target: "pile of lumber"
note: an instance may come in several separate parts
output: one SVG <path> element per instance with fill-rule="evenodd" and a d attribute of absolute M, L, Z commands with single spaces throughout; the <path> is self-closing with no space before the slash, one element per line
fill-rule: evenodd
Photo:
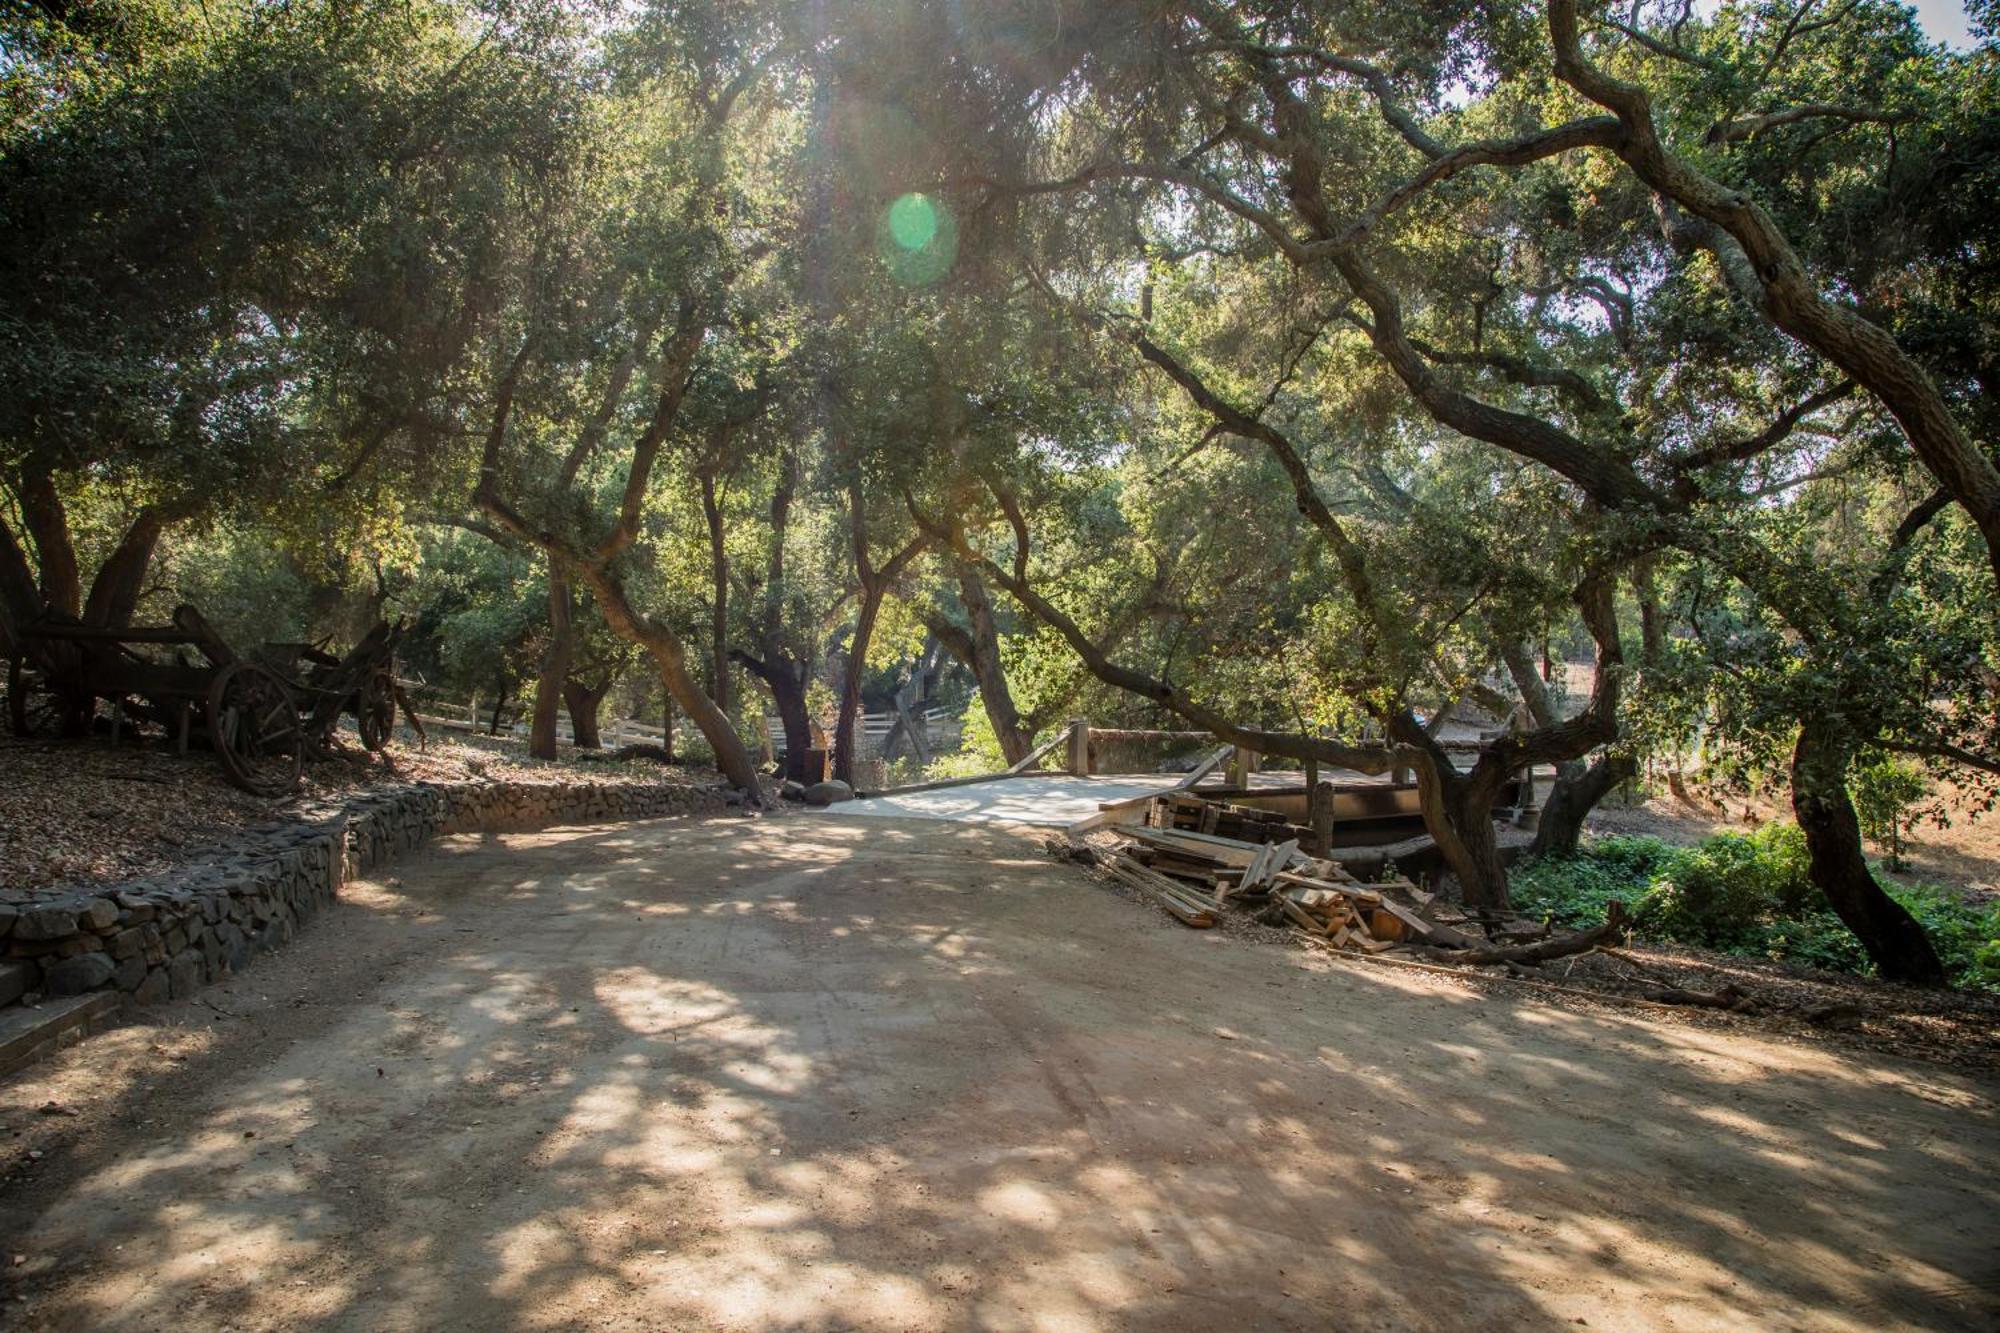
<path fill-rule="evenodd" d="M 1310 839 L 1310 830 L 1292 823 L 1279 813 L 1204 798 L 1189 792 L 1172 792 L 1155 797 L 1147 810 L 1146 826 L 1150 828 L 1184 831 L 1258 844 Z"/>
<path fill-rule="evenodd" d="M 1431 898 L 1402 878 L 1363 885 L 1338 864 L 1303 854 L 1295 837 L 1279 842 L 1257 842 L 1188 830 L 1147 827 L 1121 830 L 1131 841 L 1099 863 L 1116 878 L 1149 894 L 1176 918 L 1199 929 L 1213 926 L 1221 913 L 1234 907 L 1271 924 L 1286 924 L 1333 947 L 1374 953 L 1405 943 L 1455 946 L 1468 941 L 1459 933 L 1428 921 L 1397 897 L 1424 906 Z"/>

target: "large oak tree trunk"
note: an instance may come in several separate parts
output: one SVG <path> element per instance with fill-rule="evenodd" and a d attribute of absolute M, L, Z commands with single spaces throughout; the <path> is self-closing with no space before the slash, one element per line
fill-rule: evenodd
<path fill-rule="evenodd" d="M 644 648 L 653 661 L 671 698 L 695 724 L 713 749 L 719 770 L 734 785 L 741 789 L 753 804 L 761 805 L 764 799 L 751 753 L 726 716 L 699 686 L 687 668 L 685 649 L 677 636 L 648 617 L 642 616 L 632 607 L 619 580 L 598 563 L 582 563 L 576 571 L 588 585 L 612 631 Z"/>
<path fill-rule="evenodd" d="M 1022 723 L 1001 661 L 996 616 L 983 581 L 971 568 L 959 568 L 959 600 L 966 611 L 970 627 L 968 651 L 964 658 L 978 685 L 982 705 L 1004 757 L 1010 766 L 1021 761 L 1033 748 L 1033 735 Z"/>
<path fill-rule="evenodd" d="M 1611 790 L 1637 773 L 1637 761 L 1626 755 L 1604 754 L 1588 765 L 1576 760 L 1558 765 L 1558 777 L 1541 812 L 1535 838 L 1529 853 L 1533 856 L 1564 856 L 1576 853 L 1585 819 Z"/>
<path fill-rule="evenodd" d="M 83 618 L 88 624 L 122 628 L 130 624 L 144 590 L 146 577 L 158 542 L 166 527 L 166 518 L 157 510 L 149 508 L 140 512 L 94 577 L 83 611 Z"/>
<path fill-rule="evenodd" d="M 785 738 L 787 771 L 796 773 L 805 751 L 813 747 L 812 726 L 807 704 L 806 686 L 810 673 L 809 666 L 780 651 L 761 661 L 739 651 L 732 654 L 732 660 L 740 663 L 768 688 L 779 716 Z"/>
<path fill-rule="evenodd" d="M 704 470 L 700 477 L 702 502 L 707 525 L 711 560 L 712 594 L 711 639 L 711 673 L 710 694 L 717 707 L 725 712 L 731 708 L 730 665 L 728 645 L 729 585 L 730 573 L 722 511 L 719 501 L 714 472 Z"/>
<path fill-rule="evenodd" d="M 1426 826 L 1447 868 L 1458 879 L 1465 906 L 1502 911 L 1510 906 L 1508 877 L 1500 855 L 1492 818 L 1492 807 L 1497 792 L 1443 767 L 1446 762 L 1425 753 L 1415 766 L 1420 803 Z"/>
<path fill-rule="evenodd" d="M 1793 809 L 1808 846 L 1811 877 L 1834 911 L 1858 939 L 1885 979 L 1937 987 L 1946 983 L 1944 969 L 1922 926 L 1881 888 L 1866 863 L 1858 819 L 1845 785 L 1852 751 L 1837 739 L 1828 723 L 1808 722 L 1802 729 L 1791 764 Z"/>
<path fill-rule="evenodd" d="M 11 658 L 20 652 L 21 632 L 41 611 L 41 602 L 33 571 L 16 536 L 4 519 L 0 517 L 0 651 Z"/>
<path fill-rule="evenodd" d="M 48 608 L 71 617 L 80 617 L 84 606 L 81 576 L 64 506 L 50 473 L 39 471 L 23 474 L 17 492 L 22 520 L 35 547 L 42 599 Z"/>
<path fill-rule="evenodd" d="M 794 670 L 788 661 L 781 659 L 769 682 L 775 706 L 779 715 L 786 745 L 788 770 L 797 768 L 806 752 L 813 747 L 812 726 L 802 668 Z"/>
<path fill-rule="evenodd" d="M 595 688 L 573 678 L 563 683 L 562 694 L 565 708 L 570 718 L 574 743 L 580 749 L 601 749 L 600 706 L 611 685 L 609 677 Z"/>
<path fill-rule="evenodd" d="M 862 683 L 867 653 L 887 589 L 886 583 L 877 582 L 865 588 L 855 627 L 851 637 L 843 677 L 843 688 L 837 719 L 833 751 L 833 769 L 835 779 L 854 785 L 853 767 L 856 754 L 862 699 Z"/>
<path fill-rule="evenodd" d="M 558 722 L 564 687 L 574 657 L 575 641 L 572 599 L 567 581 L 552 559 L 548 576 L 548 608 L 551 631 L 549 645 L 540 666 L 534 700 L 529 749 L 531 757 L 554 761 L 558 752 Z"/>

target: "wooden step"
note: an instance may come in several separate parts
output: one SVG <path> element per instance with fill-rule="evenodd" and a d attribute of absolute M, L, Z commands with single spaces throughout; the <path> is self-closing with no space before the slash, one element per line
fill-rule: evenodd
<path fill-rule="evenodd" d="M 33 1007 L 14 1005 L 0 1010 L 0 1078 L 87 1035 L 95 1027 L 105 1024 L 120 1008 L 124 996 L 111 992 L 97 992 L 85 995 L 53 998 Z"/>

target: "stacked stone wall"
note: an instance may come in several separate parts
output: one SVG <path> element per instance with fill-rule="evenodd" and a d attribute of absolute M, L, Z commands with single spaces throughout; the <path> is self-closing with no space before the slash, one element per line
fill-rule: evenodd
<path fill-rule="evenodd" d="M 59 894 L 11 895 L 0 901 L 0 958 L 11 964 L 17 989 L 57 996 L 116 989 L 142 1004 L 182 998 L 207 982 L 242 969 L 256 954 L 289 942 L 304 923 L 333 902 L 342 884 L 446 834 L 529 831 L 557 825 L 613 822 L 722 811 L 736 800 L 726 789 L 644 784 L 594 783 L 465 782 L 412 784 L 311 806 L 284 821 L 247 832 L 199 860 L 153 876 Z"/>

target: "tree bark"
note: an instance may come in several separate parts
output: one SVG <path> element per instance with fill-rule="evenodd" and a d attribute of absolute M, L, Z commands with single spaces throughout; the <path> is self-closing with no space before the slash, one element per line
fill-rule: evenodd
<path fill-rule="evenodd" d="M 12 528 L 0 517 L 0 648 L 10 659 L 21 652 L 22 630 L 41 613 L 42 603 L 32 569 Z"/>
<path fill-rule="evenodd" d="M 48 608 L 71 617 L 80 617 L 83 609 L 83 593 L 80 571 L 70 531 L 65 507 L 48 471 L 32 471 L 22 474 L 17 491 L 22 520 L 33 543 L 36 553 L 42 599 Z"/>
<path fill-rule="evenodd" d="M 683 644 L 670 630 L 633 609 L 620 581 L 599 562 L 590 561 L 579 564 L 576 572 L 585 581 L 613 631 L 644 648 L 653 661 L 673 701 L 692 719 L 715 753 L 718 768 L 731 783 L 743 790 L 753 804 L 762 804 L 762 790 L 751 754 L 727 717 L 703 691 L 688 670 Z"/>
<path fill-rule="evenodd" d="M 602 749 L 599 713 L 600 706 L 612 683 L 612 678 L 608 677 L 595 687 L 573 678 L 565 681 L 562 688 L 562 696 L 565 708 L 570 718 L 574 743 L 580 749 Z"/>
<path fill-rule="evenodd" d="M 1023 725 L 1002 665 L 996 619 L 991 599 L 978 572 L 961 564 L 958 571 L 959 600 L 967 615 L 970 629 L 964 641 L 964 652 L 955 652 L 973 673 L 980 692 L 981 703 L 1005 759 L 1010 766 L 1024 758 L 1033 748 L 1033 732 Z M 946 641 L 948 651 L 955 646 Z"/>
<path fill-rule="evenodd" d="M 674 737 L 676 722 L 673 697 L 671 689 L 665 688 L 663 679 L 663 734 L 662 747 L 665 763 L 675 763 L 674 744 Z"/>
<path fill-rule="evenodd" d="M 1536 836 L 1529 853 L 1533 857 L 1573 855 L 1577 850 L 1584 822 L 1592 810 L 1613 788 L 1637 774 L 1637 761 L 1628 755 L 1605 753 L 1587 765 L 1577 760 L 1558 764 L 1558 778 L 1539 816 Z"/>
<path fill-rule="evenodd" d="M 864 590 L 843 673 L 843 689 L 837 716 L 833 758 L 834 777 L 840 781 L 854 784 L 853 769 L 862 699 L 862 678 L 865 668 L 867 652 L 887 589 L 886 582 L 872 580 Z"/>
<path fill-rule="evenodd" d="M 1852 752 L 1827 721 L 1809 721 L 1802 727 L 1792 761 L 1792 807 L 1809 849 L 1811 877 L 1834 911 L 1859 940 L 1883 978 L 1917 985 L 1941 986 L 1947 983 L 1943 967 L 1922 926 L 1881 888 L 1866 863 L 1858 819 L 1845 785 Z"/>
<path fill-rule="evenodd" d="M 712 648 L 710 694 L 717 707 L 726 713 L 731 708 L 730 665 L 728 646 L 729 581 L 730 573 L 722 511 L 718 496 L 715 472 L 705 468 L 700 475 L 701 495 L 710 546 L 712 589 L 711 641 Z"/>
<path fill-rule="evenodd" d="M 499 736 L 502 716 L 510 696 L 511 684 L 503 675 L 499 681 L 498 692 L 490 719 L 488 731 L 488 735 Z"/>
<path fill-rule="evenodd" d="M 540 665 L 534 700 L 529 749 L 531 757 L 543 760 L 555 760 L 558 752 L 558 723 L 564 688 L 574 656 L 575 640 L 572 599 L 568 583 L 552 558 L 548 574 L 548 608 L 551 634 L 548 648 Z"/>
<path fill-rule="evenodd" d="M 806 687 L 810 674 L 810 667 L 781 652 L 766 660 L 759 660 L 740 651 L 732 652 L 732 660 L 741 664 L 769 690 L 785 736 L 787 773 L 795 772 L 805 751 L 813 747 L 812 727 L 806 700 Z"/>
<path fill-rule="evenodd" d="M 1510 906 L 1508 879 L 1492 821 L 1492 809 L 1501 784 L 1459 772 L 1441 747 L 1416 740 L 1424 731 L 1407 712 L 1392 720 L 1390 736 L 1411 746 L 1420 804 L 1425 824 L 1445 864 L 1459 883 L 1464 904 L 1473 908 L 1504 910 Z"/>
<path fill-rule="evenodd" d="M 167 515 L 157 508 L 148 506 L 140 512 L 96 574 L 83 609 L 83 620 L 92 625 L 122 628 L 130 624 L 144 590 L 145 580 L 159 539 L 167 526 Z"/>

